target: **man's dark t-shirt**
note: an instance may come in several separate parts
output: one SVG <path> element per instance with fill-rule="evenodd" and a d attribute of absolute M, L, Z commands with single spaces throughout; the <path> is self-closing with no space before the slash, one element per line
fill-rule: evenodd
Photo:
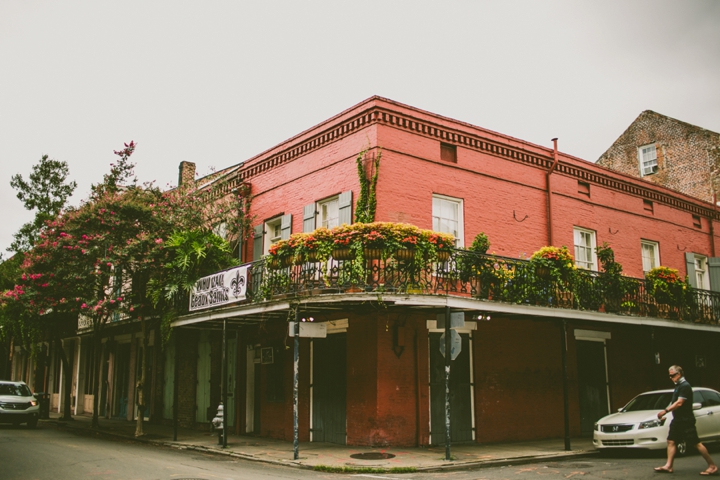
<path fill-rule="evenodd" d="M 691 385 L 683 378 L 681 382 L 676 385 L 673 395 L 671 403 L 673 403 L 679 399 L 677 398 L 684 398 L 685 400 L 681 406 L 672 412 L 674 420 L 690 422 L 695 423 L 695 418 L 692 407 L 693 403 L 693 393 Z"/>

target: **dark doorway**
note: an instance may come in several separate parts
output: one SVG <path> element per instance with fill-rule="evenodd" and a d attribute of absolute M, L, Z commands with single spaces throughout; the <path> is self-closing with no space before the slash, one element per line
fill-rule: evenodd
<path fill-rule="evenodd" d="M 451 442 L 466 442 L 473 441 L 472 403 L 470 363 L 470 342 L 469 334 L 461 334 L 462 346 L 461 351 L 457 357 L 451 364 L 450 387 L 450 416 Z M 430 349 L 430 385 L 431 407 L 431 443 L 436 444 L 443 444 L 445 440 L 445 358 L 440 352 L 440 345 L 441 333 L 429 333 Z"/>
<path fill-rule="evenodd" d="M 114 417 L 127 418 L 129 382 L 130 364 L 130 343 L 122 343 L 117 346 L 115 361 L 115 403 Z"/>
<path fill-rule="evenodd" d="M 347 333 L 330 334 L 325 338 L 313 339 L 313 417 L 312 421 L 313 441 L 340 444 L 346 444 L 346 358 L 347 352 L 346 345 Z"/>
<path fill-rule="evenodd" d="M 608 388 L 606 371 L 605 342 L 577 340 L 576 345 L 577 353 L 579 402 L 581 422 L 581 435 L 586 436 L 592 436 L 594 424 L 598 419 L 609 414 L 608 395 Z"/>

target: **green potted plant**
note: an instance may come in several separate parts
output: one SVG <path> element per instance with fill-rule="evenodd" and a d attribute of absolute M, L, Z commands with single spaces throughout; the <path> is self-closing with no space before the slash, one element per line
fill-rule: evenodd
<path fill-rule="evenodd" d="M 621 310 L 623 301 L 630 301 L 625 298 L 628 292 L 628 281 L 622 273 L 623 269 L 621 265 L 615 261 L 613 249 L 606 242 L 601 245 L 596 247 L 596 252 L 598 260 L 601 266 L 601 272 L 596 281 L 597 288 L 595 289 L 600 295 L 602 304 L 606 312 L 617 312 Z"/>
<path fill-rule="evenodd" d="M 559 247 L 551 246 L 546 246 L 533 253 L 527 266 L 529 272 L 532 300 L 540 304 L 546 303 L 557 306 L 570 307 L 574 305 L 574 287 L 575 273 L 577 269 L 572 255 L 566 246 Z"/>
<path fill-rule="evenodd" d="M 681 309 L 685 304 L 685 298 L 688 292 L 688 285 L 686 279 L 681 277 L 678 270 L 663 266 L 652 268 L 646 275 L 646 289 L 647 293 L 654 297 L 658 305 L 658 310 L 660 313 L 665 312 L 669 313 L 670 309 Z M 664 307 L 666 304 L 668 308 Z"/>

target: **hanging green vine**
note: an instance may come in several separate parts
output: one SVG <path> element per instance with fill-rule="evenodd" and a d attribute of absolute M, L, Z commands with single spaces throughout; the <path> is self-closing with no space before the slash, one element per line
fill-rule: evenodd
<path fill-rule="evenodd" d="M 365 157 L 369 150 L 366 149 L 359 153 L 356 159 L 357 169 L 360 186 L 360 191 L 355 210 L 355 223 L 370 223 L 374 222 L 377 202 L 376 197 L 376 186 L 378 178 L 379 168 L 381 156 L 381 152 L 380 148 L 371 162 L 371 171 L 370 178 L 366 175 L 365 168 Z"/>
<path fill-rule="evenodd" d="M 231 233 L 236 237 L 233 246 L 234 250 L 240 248 L 240 245 L 251 238 L 252 226 L 255 216 L 250 214 L 251 205 L 253 198 L 251 194 L 251 185 L 247 183 L 243 183 L 237 189 L 233 191 L 234 201 L 234 207 L 237 212 L 237 216 L 234 224 L 231 228 Z"/>

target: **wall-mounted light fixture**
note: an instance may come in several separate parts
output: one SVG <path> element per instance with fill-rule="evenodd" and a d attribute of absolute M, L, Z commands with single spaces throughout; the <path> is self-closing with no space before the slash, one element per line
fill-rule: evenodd
<path fill-rule="evenodd" d="M 314 322 L 314 318 L 312 317 L 308 317 L 306 318 L 302 318 L 301 321 L 304 322 Z"/>
<path fill-rule="evenodd" d="M 489 313 L 485 313 L 481 312 L 476 317 L 478 321 L 489 321 L 491 320 L 491 316 Z"/>

